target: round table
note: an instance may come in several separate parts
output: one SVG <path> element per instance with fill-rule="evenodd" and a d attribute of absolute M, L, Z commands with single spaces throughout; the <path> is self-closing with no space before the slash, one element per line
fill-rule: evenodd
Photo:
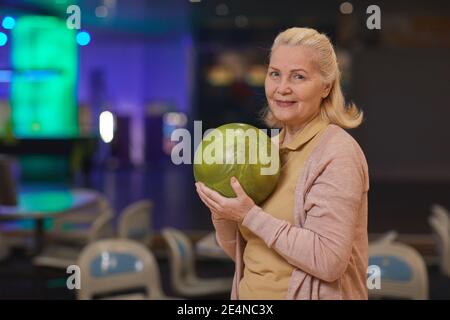
<path fill-rule="evenodd" d="M 0 205 L 0 220 L 32 219 L 36 221 L 35 228 L 35 247 L 36 253 L 41 253 L 44 242 L 44 219 L 55 217 L 60 215 L 87 208 L 96 204 L 98 199 L 98 194 L 95 190 L 77 189 L 66 189 L 64 190 L 28 190 L 20 191 L 18 195 L 18 201 L 16 206 L 6 206 Z"/>

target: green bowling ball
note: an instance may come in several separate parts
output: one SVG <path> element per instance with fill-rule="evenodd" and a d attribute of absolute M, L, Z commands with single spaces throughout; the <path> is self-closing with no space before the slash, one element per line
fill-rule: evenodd
<path fill-rule="evenodd" d="M 279 176 L 279 154 L 277 148 L 266 133 L 251 125 L 239 123 L 230 123 L 214 129 L 206 135 L 197 148 L 194 158 L 194 177 L 197 182 L 202 182 L 210 188 L 215 190 L 226 197 L 236 197 L 230 183 L 231 177 L 235 176 L 245 191 L 257 205 L 263 202 L 272 192 L 276 187 Z"/>

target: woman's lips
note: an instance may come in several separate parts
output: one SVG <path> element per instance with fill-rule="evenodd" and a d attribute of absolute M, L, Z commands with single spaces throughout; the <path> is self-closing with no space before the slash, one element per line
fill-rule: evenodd
<path fill-rule="evenodd" d="M 296 104 L 296 101 L 287 101 L 275 100 L 276 105 L 279 107 L 286 108 L 286 107 L 290 107 Z"/>

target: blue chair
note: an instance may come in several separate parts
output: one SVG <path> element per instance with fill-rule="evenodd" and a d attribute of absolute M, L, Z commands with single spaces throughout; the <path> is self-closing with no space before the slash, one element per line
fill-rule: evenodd
<path fill-rule="evenodd" d="M 75 246 L 63 243 L 61 244 L 51 244 L 45 247 L 44 251 L 35 257 L 33 259 L 33 265 L 40 267 L 45 267 L 65 269 L 70 265 L 74 264 L 85 245 L 81 244 Z M 96 217 L 96 218 L 87 230 L 86 240 L 88 244 L 103 239 L 114 238 L 114 231 L 112 227 L 112 215 L 105 213 Z"/>
<path fill-rule="evenodd" d="M 112 299 L 124 299 L 128 300 L 147 299 L 172 299 L 164 295 L 162 290 L 159 269 L 156 260 L 151 252 L 145 247 L 139 243 L 128 239 L 110 239 L 98 241 L 87 246 L 82 252 L 78 259 L 77 264 L 80 268 L 81 274 L 81 287 L 78 291 L 78 299 L 93 299 L 99 296 L 108 297 Z M 139 289 L 145 289 L 145 293 L 131 293 Z M 116 293 L 120 293 L 126 291 L 130 293 L 113 296 Z"/>
<path fill-rule="evenodd" d="M 121 214 L 119 218 L 118 229 L 118 237 L 124 239 L 128 238 L 142 243 L 147 246 L 151 246 L 153 240 L 152 217 L 153 203 L 149 200 L 140 200 L 126 207 Z"/>
<path fill-rule="evenodd" d="M 379 289 L 375 288 L 369 290 L 369 298 L 385 298 L 408 299 L 423 300 L 428 299 L 428 276 L 425 262 L 421 255 L 413 248 L 402 243 L 394 242 L 394 237 L 389 236 L 380 241 L 374 242 L 369 245 L 369 268 L 378 267 L 380 272 L 380 282 L 381 286 Z"/>
<path fill-rule="evenodd" d="M 109 228 L 113 229 L 112 221 L 113 219 L 114 213 L 110 203 L 106 196 L 97 191 L 97 203 L 91 207 L 78 210 L 71 213 L 55 217 L 53 223 L 53 228 L 48 234 L 51 239 L 56 242 L 74 245 L 85 245 L 93 241 L 98 240 L 92 237 L 96 235 L 91 232 L 95 229 L 93 226 L 97 221 L 108 217 Z M 89 190 L 89 192 L 93 192 L 93 190 Z M 79 189 L 78 190 L 83 191 L 83 189 Z"/>

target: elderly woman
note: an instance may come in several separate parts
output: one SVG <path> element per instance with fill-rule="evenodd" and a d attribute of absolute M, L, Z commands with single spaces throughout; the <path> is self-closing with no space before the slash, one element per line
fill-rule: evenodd
<path fill-rule="evenodd" d="M 364 154 L 358 144 L 344 129 L 357 127 L 362 121 L 362 113 L 352 104 L 346 106 L 341 89 L 340 74 L 333 46 L 325 35 L 308 28 L 291 28 L 279 34 L 273 44 L 265 84 L 265 90 L 268 103 L 265 119 L 268 125 L 281 128 L 280 136 L 280 179 L 274 192 L 259 207 L 247 195 L 234 176 L 230 182 L 237 196 L 233 198 L 226 198 L 201 183 L 196 183 L 197 192 L 206 206 L 210 209 L 218 243 L 235 262 L 236 267 L 231 299 L 367 299 L 366 275 L 368 260 L 367 217 L 367 195 L 369 187 L 368 169 Z"/>

